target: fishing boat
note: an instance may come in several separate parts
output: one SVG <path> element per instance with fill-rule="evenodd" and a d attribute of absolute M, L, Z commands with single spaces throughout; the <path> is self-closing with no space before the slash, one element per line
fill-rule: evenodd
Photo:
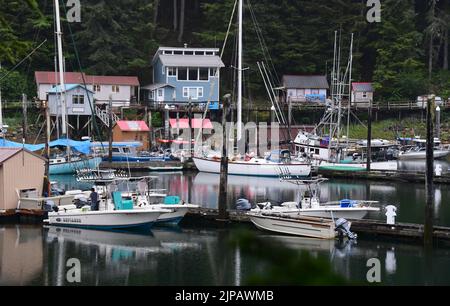
<path fill-rule="evenodd" d="M 142 162 L 161 161 L 161 162 L 173 160 L 173 156 L 171 155 L 169 151 L 161 152 L 150 152 L 138 151 L 138 147 L 142 147 L 143 143 L 136 141 L 132 141 L 128 142 L 113 142 L 111 147 L 112 155 L 112 162 Z M 93 142 L 91 146 L 92 146 L 92 152 L 101 156 L 102 156 L 103 160 L 108 161 L 109 159 L 109 151 L 108 153 L 109 144 L 106 142 Z"/>
<path fill-rule="evenodd" d="M 404 148 L 406 149 L 399 153 L 398 160 L 426 160 L 426 140 L 417 137 L 411 139 L 403 138 L 399 138 L 400 141 L 406 141 L 411 142 L 414 144 Z M 442 159 L 447 157 L 450 153 L 450 148 L 442 145 L 440 140 L 435 137 L 434 142 L 433 155 L 434 159 Z"/>
<path fill-rule="evenodd" d="M 350 228 L 351 224 L 345 219 L 338 219 L 335 223 L 332 219 L 300 216 L 291 216 L 283 214 L 267 214 L 264 212 L 252 212 L 248 214 L 253 224 L 258 228 L 262 230 L 286 234 L 298 236 L 325 239 L 333 239 L 340 235 L 345 235 L 351 239 L 356 238 L 356 234 L 350 232 Z"/>
<path fill-rule="evenodd" d="M 310 175 L 311 171 L 311 164 L 306 162 L 300 162 L 292 161 L 289 150 L 273 150 L 267 158 L 251 158 L 247 160 L 234 160 L 232 159 L 228 161 L 228 174 L 233 175 L 259 176 L 272 177 L 277 177 L 280 175 L 280 171 L 288 171 L 291 175 L 299 177 L 306 177 Z M 220 158 L 210 158 L 194 157 L 193 159 L 196 166 L 199 171 L 213 173 L 220 173 Z"/>
<path fill-rule="evenodd" d="M 43 221 L 49 224 L 53 225 L 84 228 L 93 229 L 103 229 L 108 230 L 130 228 L 150 228 L 157 220 L 162 213 L 170 212 L 170 210 L 161 209 L 157 207 L 152 207 L 144 209 L 133 209 L 133 205 L 132 201 L 128 201 L 122 200 L 120 192 L 112 192 L 114 207 L 110 207 L 109 202 L 105 203 L 108 205 L 100 205 L 101 209 L 98 211 L 93 211 L 86 205 L 79 208 L 75 205 L 57 206 L 54 211 L 48 212 L 48 219 Z"/>
<path fill-rule="evenodd" d="M 356 220 L 362 219 L 370 212 L 377 212 L 381 209 L 377 207 L 371 207 L 372 204 L 377 204 L 379 201 L 358 200 L 342 199 L 344 200 L 320 203 L 320 192 L 319 185 L 328 179 L 319 178 L 308 180 L 301 180 L 281 177 L 281 179 L 299 186 L 305 185 L 307 189 L 298 189 L 297 196 L 297 201 L 284 202 L 279 205 L 274 205 L 269 201 L 258 203 L 256 208 L 250 210 L 253 212 L 263 212 L 266 214 L 282 214 L 290 216 L 304 216 L 324 218 L 342 218 Z M 238 206 L 245 206 L 244 203 L 239 203 Z M 245 198 L 239 201 L 245 201 Z"/>

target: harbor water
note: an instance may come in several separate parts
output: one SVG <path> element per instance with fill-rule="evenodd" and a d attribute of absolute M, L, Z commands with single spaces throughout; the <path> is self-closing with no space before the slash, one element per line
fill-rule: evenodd
<path fill-rule="evenodd" d="M 81 262 L 81 285 L 245 285 L 254 275 L 263 274 L 268 263 L 253 254 L 247 254 L 229 243 L 234 234 L 234 228 L 216 229 L 197 227 L 154 228 L 149 232 L 110 232 L 37 225 L 0 225 L 0 285 L 72 285 L 66 280 L 67 260 L 74 258 Z M 368 260 L 374 257 L 381 264 L 381 285 L 420 285 L 429 284 L 450 285 L 450 248 L 443 246 L 435 247 L 432 253 L 426 256 L 422 245 L 404 241 L 391 241 L 369 237 L 359 237 L 356 242 L 344 241 L 329 241 L 271 234 L 257 230 L 251 226 L 245 226 L 250 232 L 264 239 L 273 239 L 298 252 L 306 249 L 315 257 L 321 258 L 330 263 L 333 270 L 352 283 L 367 284 Z M 368 217 L 385 220 L 383 207 L 387 205 L 397 205 L 397 222 L 423 223 L 425 207 L 425 186 L 420 184 L 332 179 L 320 185 L 320 196 L 322 201 L 337 201 L 345 198 L 379 201 L 380 212 L 373 213 Z M 172 172 L 158 174 L 153 187 L 166 189 L 169 194 L 180 195 L 184 201 L 210 208 L 216 208 L 220 177 L 216 174 Z M 227 206 L 233 210 L 237 199 L 246 198 L 252 203 L 266 201 L 279 202 L 295 200 L 298 187 L 272 178 L 229 176 Z M 434 206 L 435 224 L 450 227 L 450 191 L 446 185 L 436 185 Z M 66 189 L 89 189 L 91 185 L 77 182 L 71 175 L 51 177 Z M 122 184 L 121 189 L 133 188 L 130 184 Z M 442 164 L 445 170 L 449 169 L 449 164 Z"/>

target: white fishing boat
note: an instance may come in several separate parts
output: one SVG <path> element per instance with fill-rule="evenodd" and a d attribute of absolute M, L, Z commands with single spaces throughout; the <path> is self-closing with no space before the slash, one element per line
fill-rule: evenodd
<path fill-rule="evenodd" d="M 112 192 L 113 203 L 106 201 L 104 205 L 100 205 L 100 211 L 92 211 L 89 205 L 85 205 L 79 208 L 75 205 L 55 206 L 52 212 L 48 212 L 48 218 L 45 222 L 52 225 L 97 229 L 114 229 L 142 227 L 149 228 L 154 224 L 162 213 L 170 212 L 170 210 L 161 209 L 157 207 L 151 207 L 144 209 L 133 209 L 133 201 L 128 201 L 122 200 L 121 192 Z"/>
<path fill-rule="evenodd" d="M 345 235 L 351 239 L 356 238 L 356 234 L 350 232 L 350 223 L 344 219 L 340 219 L 335 223 L 332 219 L 300 216 L 296 216 L 294 217 L 283 214 L 273 215 L 275 214 L 267 214 L 263 212 L 251 212 L 249 215 L 251 221 L 258 229 L 274 232 L 305 237 L 324 239 L 333 239 L 340 234 Z"/>
<path fill-rule="evenodd" d="M 278 177 L 281 171 L 289 172 L 292 176 L 303 177 L 309 176 L 311 172 L 311 163 L 292 161 L 288 150 L 281 150 L 277 151 L 272 151 L 267 158 L 252 158 L 248 160 L 228 160 L 228 174 L 233 175 L 261 176 L 272 177 Z M 216 173 L 220 173 L 220 159 L 216 158 L 214 159 L 195 157 L 193 159 L 198 170 L 202 172 Z"/>

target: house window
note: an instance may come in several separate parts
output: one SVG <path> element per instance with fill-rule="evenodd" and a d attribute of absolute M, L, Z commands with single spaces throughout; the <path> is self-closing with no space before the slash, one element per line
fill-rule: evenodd
<path fill-rule="evenodd" d="M 199 68 L 199 80 L 204 81 L 208 81 L 208 68 Z"/>
<path fill-rule="evenodd" d="M 192 55 L 195 53 L 192 51 L 185 51 L 184 54 L 187 55 Z"/>
<path fill-rule="evenodd" d="M 183 81 L 187 80 L 187 68 L 178 68 L 178 71 L 177 80 L 181 80 Z"/>
<path fill-rule="evenodd" d="M 168 67 L 168 76 L 175 76 L 177 75 L 177 71 L 175 67 Z"/>
<path fill-rule="evenodd" d="M 199 72 L 198 74 L 198 68 L 189 68 L 188 73 L 190 82 L 191 81 L 197 81 L 198 79 Z"/>
<path fill-rule="evenodd" d="M 195 51 L 195 55 L 204 55 L 204 51 Z"/>
<path fill-rule="evenodd" d="M 183 53 L 183 51 L 174 51 L 173 54 L 178 55 L 182 55 Z"/>
<path fill-rule="evenodd" d="M 119 86 L 117 85 L 112 85 L 112 92 L 115 93 L 119 93 L 120 89 L 119 91 Z"/>
<path fill-rule="evenodd" d="M 204 53 L 207 55 L 214 55 L 214 53 L 212 52 L 207 51 L 207 52 Z"/>
<path fill-rule="evenodd" d="M 101 89 L 100 85 L 96 84 L 93 85 L 93 90 L 96 92 L 100 92 L 101 90 Z"/>
<path fill-rule="evenodd" d="M 212 77 L 214 77 L 216 74 L 216 68 L 210 68 L 209 71 L 210 71 L 209 75 Z"/>
<path fill-rule="evenodd" d="M 154 91 L 150 91 L 149 96 L 150 99 L 154 99 Z"/>
<path fill-rule="evenodd" d="M 367 92 L 363 92 L 362 95 L 363 98 L 367 98 Z"/>
<path fill-rule="evenodd" d="M 84 95 L 74 95 L 73 94 L 72 99 L 73 104 L 84 104 Z"/>
<path fill-rule="evenodd" d="M 194 100 L 196 100 L 200 97 L 203 97 L 203 88 L 201 87 L 183 87 L 183 97 L 186 98 L 190 98 Z"/>
<path fill-rule="evenodd" d="M 162 89 L 158 89 L 158 97 L 163 97 L 163 90 Z"/>

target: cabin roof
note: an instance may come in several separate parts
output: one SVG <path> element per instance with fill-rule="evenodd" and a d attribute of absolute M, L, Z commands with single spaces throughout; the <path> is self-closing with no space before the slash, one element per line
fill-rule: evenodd
<path fill-rule="evenodd" d="M 76 84 L 81 84 L 85 82 L 88 84 L 111 85 L 120 85 L 139 86 L 140 84 L 138 78 L 135 76 L 93 76 L 78 72 L 64 72 L 64 79 L 65 83 Z M 60 84 L 59 74 L 52 71 L 35 71 L 35 78 L 37 84 Z"/>
<path fill-rule="evenodd" d="M 209 119 L 203 119 L 202 123 L 202 119 L 196 118 L 192 118 L 192 128 L 197 129 L 201 127 L 203 128 L 201 129 L 211 129 L 214 127 Z M 169 119 L 170 127 L 175 128 L 185 129 L 189 128 L 189 119 L 185 118 L 181 118 L 180 120 L 179 118 L 177 123 L 177 119 Z"/>
<path fill-rule="evenodd" d="M 63 90 L 62 89 L 60 85 L 58 85 L 52 88 L 48 93 L 50 94 L 62 92 L 67 92 L 72 90 L 78 87 L 82 87 L 81 88 L 90 92 L 93 93 L 93 91 L 86 88 L 80 84 L 65 84 L 65 91 Z"/>
<path fill-rule="evenodd" d="M 284 88 L 288 88 L 311 89 L 328 89 L 329 87 L 328 82 L 326 76 L 322 75 L 284 75 L 282 80 Z"/>
<path fill-rule="evenodd" d="M 353 82 L 352 85 L 352 90 L 356 92 L 374 92 L 374 90 L 372 84 L 373 83 L 365 82 Z"/>
<path fill-rule="evenodd" d="M 19 152 L 24 151 L 39 158 L 43 160 L 47 160 L 45 158 L 39 155 L 25 149 L 21 148 L 0 148 L 0 165 L 1 165 L 12 157 L 19 153 Z"/>
<path fill-rule="evenodd" d="M 120 130 L 130 132 L 147 132 L 150 130 L 145 121 L 130 121 L 120 120 L 116 123 L 118 127 L 119 125 Z"/>
<path fill-rule="evenodd" d="M 195 55 L 166 55 L 162 54 L 158 56 L 164 66 L 173 67 L 226 67 L 222 61 L 219 56 Z"/>

